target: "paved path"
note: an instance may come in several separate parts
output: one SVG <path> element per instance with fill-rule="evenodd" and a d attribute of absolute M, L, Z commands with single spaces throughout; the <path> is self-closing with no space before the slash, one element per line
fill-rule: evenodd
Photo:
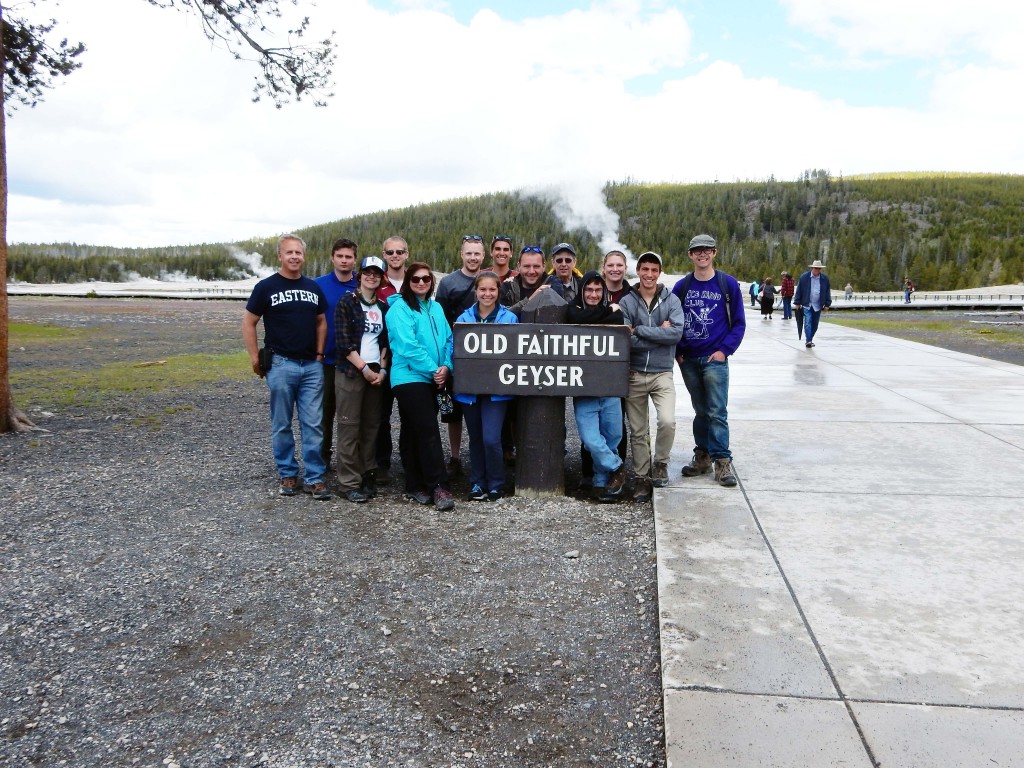
<path fill-rule="evenodd" d="M 1024 375 L 1024 368 L 915 343 L 822 323 L 812 351 L 798 343 L 793 323 L 749 313 L 746 340 L 731 366 L 730 437 L 741 487 L 722 489 L 709 478 L 682 479 L 678 469 L 689 459 L 692 409 L 678 376 L 678 433 L 670 467 L 671 485 L 655 494 L 667 749 L 670 767 L 867 767 L 872 766 L 967 768 L 1024 766 Z"/>

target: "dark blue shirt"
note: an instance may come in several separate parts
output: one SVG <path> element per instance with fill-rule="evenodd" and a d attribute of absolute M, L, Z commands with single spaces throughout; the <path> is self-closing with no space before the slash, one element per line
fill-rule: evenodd
<path fill-rule="evenodd" d="M 278 272 L 256 284 L 246 306 L 247 311 L 262 318 L 265 332 L 265 344 L 277 354 L 296 359 L 316 360 L 316 344 L 317 316 L 327 311 L 327 301 L 323 291 L 315 281 L 304 276 L 294 279 L 285 278 Z"/>

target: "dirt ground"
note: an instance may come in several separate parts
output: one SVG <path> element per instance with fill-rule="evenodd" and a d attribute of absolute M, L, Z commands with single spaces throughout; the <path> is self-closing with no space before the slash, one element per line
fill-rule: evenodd
<path fill-rule="evenodd" d="M 0 436 L 0 493 L 4 497 L 0 560 L 0 765 L 79 766 L 664 766 L 653 520 L 650 504 L 600 505 L 572 498 L 467 504 L 464 478 L 455 483 L 458 506 L 448 514 L 404 501 L 393 484 L 372 504 L 279 497 L 269 443 L 267 388 L 250 376 L 162 392 L 122 395 L 100 405 L 31 411 L 44 432 Z M 183 353 L 240 351 L 241 302 L 12 298 L 10 319 L 88 330 L 74 339 L 42 341 L 11 349 L 11 372 L 93 369 L 113 361 L 149 361 Z M 567 472 L 570 486 L 578 473 L 577 441 L 570 433 Z"/>

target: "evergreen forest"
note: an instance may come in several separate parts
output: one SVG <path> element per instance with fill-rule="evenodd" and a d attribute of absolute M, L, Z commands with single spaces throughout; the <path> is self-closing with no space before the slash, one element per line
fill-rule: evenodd
<path fill-rule="evenodd" d="M 842 178 L 814 169 L 795 181 L 774 180 L 680 185 L 613 182 L 604 186 L 606 205 L 620 217 L 618 239 L 636 255 L 650 249 L 663 255 L 666 272 L 688 272 L 687 246 L 691 236 L 705 231 L 719 239 L 718 266 L 745 281 L 785 271 L 799 275 L 814 258 L 824 261 L 834 286 L 851 283 L 857 291 L 897 291 L 906 275 L 922 290 L 950 290 L 1024 282 L 1024 176 L 955 174 L 900 174 Z M 517 245 L 539 244 L 547 251 L 557 242 L 568 241 L 577 247 L 581 268 L 598 267 L 602 253 L 595 235 L 582 229 L 570 230 L 560 221 L 550 200 L 520 192 L 500 192 L 367 214 L 296 230 L 307 242 L 307 275 L 328 272 L 330 244 L 342 236 L 360 243 L 360 256 L 378 252 L 384 239 L 397 233 L 409 241 L 412 257 L 445 272 L 457 267 L 462 234 L 480 234 L 488 243 L 495 234 L 511 235 Z M 127 279 L 131 273 L 155 278 L 178 272 L 202 279 L 229 279 L 244 275 L 246 268 L 232 256 L 229 244 L 143 249 L 124 249 L 56 244 L 11 246 L 8 280 L 40 283 Z M 234 243 L 248 253 L 260 253 L 266 265 L 275 265 L 276 233 L 265 239 Z"/>

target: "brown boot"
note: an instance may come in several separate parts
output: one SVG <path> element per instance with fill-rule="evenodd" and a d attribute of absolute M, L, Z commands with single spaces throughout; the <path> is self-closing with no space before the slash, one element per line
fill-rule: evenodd
<path fill-rule="evenodd" d="M 622 491 L 627 478 L 627 474 L 625 464 L 621 464 L 619 468 L 612 473 L 603 492 L 610 496 L 618 496 Z"/>
<path fill-rule="evenodd" d="M 735 487 L 737 484 L 737 480 L 733 472 L 731 459 L 724 458 L 722 459 L 715 459 L 714 464 L 715 478 L 718 483 L 725 487 Z"/>
<path fill-rule="evenodd" d="M 708 473 L 712 470 L 712 461 L 710 455 L 706 450 L 699 448 L 695 448 L 692 460 L 687 464 L 683 466 L 681 472 L 684 477 L 693 477 Z"/>

